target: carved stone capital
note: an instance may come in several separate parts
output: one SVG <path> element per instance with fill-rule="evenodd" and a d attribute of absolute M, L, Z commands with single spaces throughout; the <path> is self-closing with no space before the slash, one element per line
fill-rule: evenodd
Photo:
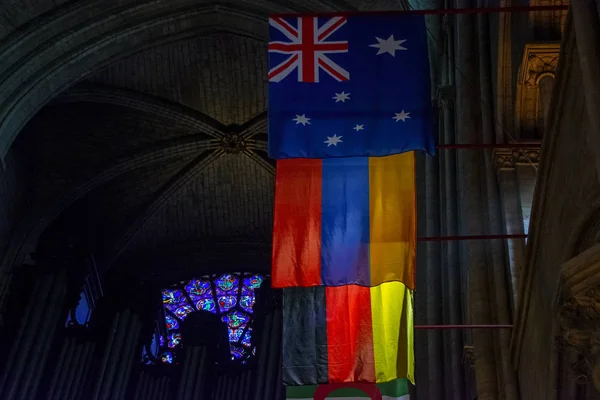
<path fill-rule="evenodd" d="M 559 342 L 566 349 L 570 348 L 575 351 L 578 356 L 578 361 L 571 365 L 579 383 L 592 382 L 598 391 L 600 388 L 600 243 L 568 261 L 563 267 L 561 283 L 558 294 L 557 321 L 560 329 Z"/>
<path fill-rule="evenodd" d="M 591 380 L 598 389 L 600 386 L 600 288 L 590 290 L 585 294 L 568 298 L 563 302 L 558 311 L 558 319 L 562 333 L 560 339 L 565 347 L 574 349 L 578 355 L 578 361 L 572 365 L 573 370 L 579 383 L 585 383 Z"/>
<path fill-rule="evenodd" d="M 525 45 L 523 57 L 519 74 L 519 82 L 528 86 L 536 86 L 543 75 L 550 75 L 554 77 L 558 63 L 560 43 L 530 43 Z"/>
<path fill-rule="evenodd" d="M 541 149 L 537 148 L 517 148 L 519 149 L 511 148 L 500 148 L 494 150 L 494 157 L 496 169 L 499 171 L 506 170 L 514 170 L 517 165 L 530 165 L 537 166 L 539 163 Z"/>
<path fill-rule="evenodd" d="M 463 363 L 468 366 L 468 367 L 473 368 L 475 364 L 475 360 L 474 347 L 470 345 L 465 345 L 463 349 Z"/>

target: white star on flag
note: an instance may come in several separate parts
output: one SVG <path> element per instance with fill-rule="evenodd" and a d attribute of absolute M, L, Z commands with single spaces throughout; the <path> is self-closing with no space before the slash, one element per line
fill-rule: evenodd
<path fill-rule="evenodd" d="M 399 113 L 395 113 L 395 116 L 391 118 L 393 119 L 397 122 L 401 121 L 405 122 L 405 120 L 411 118 L 410 115 L 409 117 L 410 112 L 406 112 L 403 110 Z"/>
<path fill-rule="evenodd" d="M 395 50 L 408 50 L 400 44 L 406 42 L 406 39 L 400 40 L 394 40 L 393 33 L 389 38 L 385 40 L 378 37 L 375 37 L 379 43 L 370 45 L 369 47 L 379 48 L 378 49 L 377 55 L 388 53 L 395 57 Z"/>
<path fill-rule="evenodd" d="M 341 139 L 343 136 L 338 136 L 335 134 L 331 137 L 327 137 L 327 140 L 323 142 L 327 144 L 327 147 L 329 147 L 332 145 L 337 146 L 338 143 L 343 142 Z"/>
<path fill-rule="evenodd" d="M 364 125 L 361 125 L 357 124 L 353 129 L 357 131 L 357 132 L 361 130 L 364 130 Z"/>
<path fill-rule="evenodd" d="M 346 93 L 343 91 L 340 93 L 335 93 L 335 96 L 331 98 L 334 99 L 336 103 L 342 101 L 340 102 L 345 102 L 345 100 L 349 100 L 350 98 L 350 94 L 352 93 Z"/>
<path fill-rule="evenodd" d="M 296 125 L 301 124 L 304 126 L 306 126 L 306 124 L 312 124 L 309 122 L 311 118 L 307 118 L 304 113 L 301 115 L 296 115 L 296 118 L 292 120 L 296 122 Z"/>

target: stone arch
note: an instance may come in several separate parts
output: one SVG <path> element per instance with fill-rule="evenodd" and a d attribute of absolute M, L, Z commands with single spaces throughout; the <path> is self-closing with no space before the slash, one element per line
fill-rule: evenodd
<path fill-rule="evenodd" d="M 13 233 L 0 267 L 0 273 L 8 271 L 23 262 L 28 253 L 33 251 L 40 236 L 49 225 L 65 210 L 72 204 L 96 188 L 127 172 L 164 160 L 188 154 L 192 155 L 203 151 L 219 149 L 224 127 L 209 117 L 193 110 L 138 94 L 133 95 L 127 91 L 103 87 L 87 88 L 82 87 L 57 99 L 57 103 L 75 101 L 79 95 L 79 101 L 106 103 L 147 111 L 155 115 L 171 119 L 179 124 L 187 125 L 199 132 L 199 134 L 178 140 L 156 144 L 125 158 L 110 161 L 94 175 L 81 182 L 76 182 L 59 197 L 48 200 L 45 207 L 28 215 L 18 223 Z M 207 141 L 206 136 L 215 138 Z"/>

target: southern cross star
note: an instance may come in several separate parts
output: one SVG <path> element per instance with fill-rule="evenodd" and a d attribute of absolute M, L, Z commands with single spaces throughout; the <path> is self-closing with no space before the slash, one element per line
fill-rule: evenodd
<path fill-rule="evenodd" d="M 400 40 L 394 40 L 393 33 L 389 38 L 385 40 L 378 37 L 376 37 L 378 43 L 370 45 L 369 47 L 379 48 L 378 49 L 377 55 L 388 53 L 395 57 L 396 50 L 408 50 L 400 44 L 406 42 L 406 39 Z"/>
<path fill-rule="evenodd" d="M 311 118 L 307 118 L 304 113 L 301 115 L 296 115 L 296 118 L 292 120 L 296 122 L 296 125 L 301 124 L 304 126 L 308 125 L 306 124 L 312 124 L 309 122 Z"/>
<path fill-rule="evenodd" d="M 345 101 L 350 99 L 350 94 L 352 93 L 346 93 L 343 91 L 340 93 L 335 93 L 335 96 L 331 98 L 334 99 L 336 103 L 342 101 L 340 102 L 345 102 Z"/>
<path fill-rule="evenodd" d="M 341 139 L 343 136 L 338 136 L 335 134 L 331 137 L 327 137 L 327 140 L 323 142 L 327 144 L 327 148 L 328 147 L 332 146 L 330 145 L 337 146 L 338 143 L 343 142 Z"/>
<path fill-rule="evenodd" d="M 395 113 L 395 116 L 391 118 L 393 119 L 397 122 L 401 121 L 405 122 L 405 121 L 408 117 L 408 119 L 412 118 L 409 116 L 410 112 L 406 112 L 403 110 L 399 113 Z"/>
<path fill-rule="evenodd" d="M 364 130 L 364 125 L 361 125 L 357 124 L 353 129 L 357 131 L 357 132 L 361 130 Z"/>

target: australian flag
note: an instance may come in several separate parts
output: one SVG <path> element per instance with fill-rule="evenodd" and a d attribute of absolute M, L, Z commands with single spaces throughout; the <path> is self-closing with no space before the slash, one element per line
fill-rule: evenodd
<path fill-rule="evenodd" d="M 434 128 L 430 86 L 430 74 L 427 41 L 424 17 L 420 15 L 353 14 L 336 16 L 303 15 L 290 17 L 270 17 L 269 66 L 269 156 L 274 159 L 297 158 L 320 158 L 362 156 L 384 156 L 418 149 L 434 155 Z"/>

